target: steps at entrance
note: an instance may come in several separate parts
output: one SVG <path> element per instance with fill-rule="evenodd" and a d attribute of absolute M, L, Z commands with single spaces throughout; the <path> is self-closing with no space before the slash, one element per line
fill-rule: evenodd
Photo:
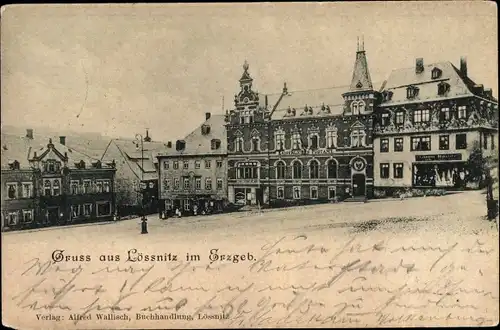
<path fill-rule="evenodd" d="M 344 202 L 354 202 L 365 203 L 367 202 L 367 198 L 364 196 L 355 196 L 357 197 L 353 197 L 345 199 Z"/>

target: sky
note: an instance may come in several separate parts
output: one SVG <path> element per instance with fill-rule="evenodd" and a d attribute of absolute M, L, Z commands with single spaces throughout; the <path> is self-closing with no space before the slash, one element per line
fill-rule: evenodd
<path fill-rule="evenodd" d="M 279 93 L 285 80 L 290 91 L 349 85 L 351 79 L 358 37 L 363 36 L 371 76 L 374 83 L 381 83 L 393 69 L 412 67 L 417 57 L 423 57 L 425 64 L 448 60 L 458 66 L 461 55 L 467 57 L 469 76 L 498 95 L 497 36 L 497 7 L 493 2 L 393 3 L 386 2 L 368 3 L 344 3 L 216 4 L 121 5 L 23 5 L 2 7 L 1 32 L 1 78 L 2 88 L 1 108 L 2 124 L 29 127 L 46 127 L 84 132 L 98 132 L 104 135 L 131 137 L 148 129 L 154 140 L 163 141 L 181 138 L 204 121 L 205 113 L 220 114 L 234 106 L 234 95 L 238 93 L 243 64 L 246 59 L 250 66 L 249 71 L 254 79 L 254 89 L 263 94 Z"/>

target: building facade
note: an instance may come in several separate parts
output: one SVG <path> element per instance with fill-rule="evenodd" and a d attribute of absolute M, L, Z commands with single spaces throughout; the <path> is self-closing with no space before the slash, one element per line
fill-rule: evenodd
<path fill-rule="evenodd" d="M 492 91 L 472 81 L 468 75 L 466 58 L 462 58 L 458 69 L 450 62 L 435 63 L 424 66 L 423 59 L 417 59 L 414 68 L 394 70 L 382 88 L 382 100 L 376 111 L 374 149 L 375 147 L 375 184 L 378 194 L 389 195 L 397 188 L 431 188 L 464 189 L 469 182 L 474 181 L 481 175 L 480 168 L 470 162 L 471 155 L 478 152 L 483 156 L 488 156 L 495 152 L 498 135 L 498 102 L 492 95 Z"/>
<path fill-rule="evenodd" d="M 170 217 L 177 209 L 186 215 L 221 212 L 227 204 L 227 159 L 226 136 L 223 115 L 212 115 L 206 112 L 205 121 L 201 125 L 183 139 L 176 141 L 175 147 L 170 147 L 157 155 L 159 172 L 159 191 L 161 212 L 165 212 Z"/>
<path fill-rule="evenodd" d="M 170 141 L 166 143 L 153 141 L 147 131 L 141 143 L 141 139 L 114 139 L 110 140 L 100 159 L 103 162 L 109 162 L 115 160 L 116 170 L 115 184 L 117 209 L 120 216 L 135 214 L 136 215 L 144 213 L 149 214 L 158 212 L 160 206 L 158 191 L 159 187 L 158 178 L 158 161 L 156 157 L 157 153 L 172 145 Z"/>
<path fill-rule="evenodd" d="M 353 198 L 359 200 L 371 197 L 373 190 L 373 112 L 379 99 L 378 92 L 373 89 L 364 49 L 358 45 L 351 84 L 346 88 L 334 88 L 311 91 L 295 91 L 290 93 L 285 85 L 281 94 L 275 98 L 264 96 L 264 101 L 252 89 L 253 80 L 248 72 L 249 66 L 245 63 L 244 72 L 240 80 L 240 92 L 235 97 L 235 108 L 226 114 L 228 153 L 228 196 L 230 202 L 238 204 L 263 205 L 284 205 L 303 204 Z"/>
<path fill-rule="evenodd" d="M 6 151 L 2 156 L 8 157 L 6 166 L 2 166 L 2 230 L 10 230 L 105 220 L 110 220 L 113 216 L 115 207 L 114 196 L 114 178 L 115 172 L 114 163 L 104 164 L 100 162 L 65 146 L 65 140 L 62 136 L 59 144 L 53 143 L 51 138 L 46 145 L 37 148 L 28 136 L 15 143 L 4 144 Z"/>

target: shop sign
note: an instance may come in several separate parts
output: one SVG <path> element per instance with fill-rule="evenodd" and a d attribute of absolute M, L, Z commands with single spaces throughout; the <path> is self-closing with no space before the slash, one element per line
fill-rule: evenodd
<path fill-rule="evenodd" d="M 302 149 L 300 150 L 290 150 L 278 151 L 277 154 L 280 155 L 324 155 L 333 154 L 335 153 L 335 149 Z"/>
<path fill-rule="evenodd" d="M 462 160 L 462 154 L 458 153 L 454 154 L 440 154 L 420 155 L 416 155 L 415 158 L 416 161 L 443 161 L 458 160 Z"/>

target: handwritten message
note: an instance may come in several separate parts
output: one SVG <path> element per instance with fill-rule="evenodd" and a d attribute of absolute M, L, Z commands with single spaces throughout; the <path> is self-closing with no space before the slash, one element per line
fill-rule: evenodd
<path fill-rule="evenodd" d="M 363 236 L 348 237 L 343 240 L 322 241 L 304 234 L 283 236 L 268 240 L 250 250 L 207 249 L 205 253 L 194 254 L 168 249 L 167 253 L 155 253 L 132 248 L 104 256 L 100 254 L 72 254 L 62 248 L 42 256 L 23 261 L 10 276 L 8 294 L 3 297 L 11 315 L 20 315 L 20 319 L 45 322 L 52 328 L 153 327 L 215 327 L 347 327 L 425 325 L 487 325 L 496 323 L 498 315 L 498 251 L 493 244 L 473 236 L 461 237 L 455 241 L 405 241 Z"/>

